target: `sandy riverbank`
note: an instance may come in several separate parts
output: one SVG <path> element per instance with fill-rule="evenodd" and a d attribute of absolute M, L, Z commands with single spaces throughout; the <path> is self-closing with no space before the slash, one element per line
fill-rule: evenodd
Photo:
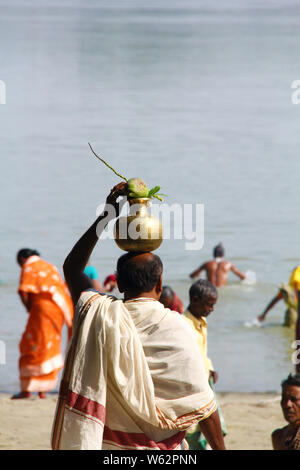
<path fill-rule="evenodd" d="M 285 424 L 280 407 L 280 396 L 276 394 L 250 394 L 218 393 L 219 400 L 228 430 L 228 434 L 225 439 L 227 450 L 267 450 L 272 448 L 270 437 L 272 430 Z M 56 404 L 57 395 L 49 395 L 45 400 L 35 397 L 25 400 L 10 400 L 10 396 L 6 394 L 0 394 L 0 412 L 2 425 L 0 431 L 0 449 L 12 450 L 29 449 L 50 449 L 50 437 L 52 422 Z"/>

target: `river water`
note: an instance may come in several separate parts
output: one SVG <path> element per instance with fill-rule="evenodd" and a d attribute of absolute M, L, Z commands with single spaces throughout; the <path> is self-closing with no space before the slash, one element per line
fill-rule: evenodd
<path fill-rule="evenodd" d="M 297 1 L 185 1 L 138 1 L 54 0 L 34 1 L 0 0 L 0 79 L 6 85 L 6 104 L 0 104 L 1 173 L 0 328 L 1 347 L 5 347 L 5 364 L 0 364 L 0 391 L 18 391 L 18 344 L 26 322 L 26 315 L 16 293 L 19 276 L 15 255 L 20 248 L 28 246 L 39 250 L 44 258 L 62 270 L 63 260 L 75 242 L 94 219 L 98 205 L 102 203 L 111 187 L 120 180 L 91 154 L 88 143 L 126 177 L 140 176 L 151 186 L 160 185 L 168 204 L 204 204 L 204 244 L 200 250 L 186 250 L 186 240 L 166 239 L 157 251 L 164 263 L 164 283 L 172 286 L 187 305 L 190 272 L 210 257 L 213 247 L 222 240 L 228 257 L 241 271 L 250 270 L 256 274 L 257 284 L 243 285 L 232 275 L 227 287 L 221 289 L 215 311 L 208 320 L 208 352 L 219 374 L 218 391 L 279 391 L 281 381 L 294 367 L 291 361 L 293 331 L 282 327 L 284 303 L 273 308 L 263 328 L 246 328 L 244 323 L 256 317 L 276 293 L 278 284 L 288 280 L 290 273 L 300 260 L 299 241 L 300 230 L 298 176 L 300 171 L 299 146 L 300 107 L 291 102 L 291 83 L 299 78 L 300 10 Z M 113 271 L 120 251 L 112 240 L 102 240 L 95 250 L 91 261 L 99 270 L 101 280 Z"/>

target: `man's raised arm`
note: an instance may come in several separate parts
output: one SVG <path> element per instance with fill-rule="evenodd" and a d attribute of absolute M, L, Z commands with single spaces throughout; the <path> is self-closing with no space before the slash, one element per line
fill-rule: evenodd
<path fill-rule="evenodd" d="M 201 272 L 205 269 L 205 264 L 207 263 L 202 264 L 197 270 L 196 270 L 190 274 L 190 278 L 194 278 L 199 276 Z"/>
<path fill-rule="evenodd" d="M 83 272 L 94 248 L 99 238 L 109 221 L 119 216 L 119 205 L 117 202 L 118 197 L 125 194 L 127 184 L 122 182 L 115 186 L 111 191 L 106 200 L 106 206 L 103 212 L 79 240 L 75 245 L 67 257 L 63 265 L 64 275 L 75 306 L 83 290 L 94 288 L 90 278 Z"/>
<path fill-rule="evenodd" d="M 231 271 L 241 279 L 243 280 L 246 279 L 246 275 L 238 270 L 234 265 L 231 265 Z"/>

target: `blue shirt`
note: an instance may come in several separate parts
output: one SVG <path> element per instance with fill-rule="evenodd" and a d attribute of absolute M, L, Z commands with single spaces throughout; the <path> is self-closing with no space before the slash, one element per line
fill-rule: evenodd
<path fill-rule="evenodd" d="M 84 272 L 90 279 L 95 280 L 93 279 L 98 279 L 98 273 L 97 269 L 93 266 L 88 265 L 88 266 L 85 267 Z"/>

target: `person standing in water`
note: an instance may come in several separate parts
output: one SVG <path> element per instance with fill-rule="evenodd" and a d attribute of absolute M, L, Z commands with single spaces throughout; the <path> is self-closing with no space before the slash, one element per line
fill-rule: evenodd
<path fill-rule="evenodd" d="M 290 278 L 289 283 L 292 287 L 294 290 L 295 297 L 297 302 L 297 319 L 295 327 L 295 336 L 297 351 L 297 356 L 299 356 L 300 352 L 300 304 L 299 300 L 300 290 L 300 266 L 297 266 L 292 273 L 291 277 Z M 299 375 L 300 373 L 300 360 L 298 359 L 295 365 L 296 367 L 296 371 Z"/>
<path fill-rule="evenodd" d="M 216 287 L 226 286 L 229 273 L 232 272 L 242 280 L 246 279 L 246 275 L 238 270 L 233 264 L 229 261 L 224 260 L 225 251 L 222 243 L 219 243 L 215 248 L 214 246 L 213 255 L 214 259 L 206 262 L 202 264 L 199 268 L 190 274 L 191 279 L 198 277 L 202 271 L 206 273 L 207 280 Z"/>
<path fill-rule="evenodd" d="M 290 327 L 295 327 L 297 321 L 298 315 L 297 310 L 298 308 L 297 303 L 297 297 L 295 293 L 292 285 L 284 283 L 279 285 L 279 289 L 277 293 L 268 304 L 261 315 L 258 316 L 257 319 L 260 322 L 266 321 L 265 320 L 268 312 L 282 299 L 284 300 L 286 307 L 284 317 L 283 326 Z"/>

